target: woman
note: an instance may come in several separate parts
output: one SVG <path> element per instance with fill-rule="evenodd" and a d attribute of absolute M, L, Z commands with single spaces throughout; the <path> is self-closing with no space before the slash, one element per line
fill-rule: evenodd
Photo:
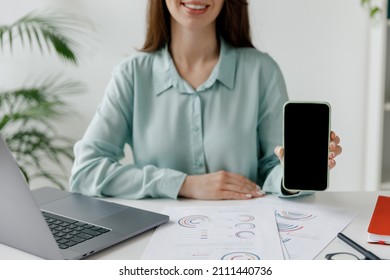
<path fill-rule="evenodd" d="M 239 0 L 153 0 L 148 2 L 148 28 L 144 45 L 140 52 L 122 61 L 114 70 L 104 98 L 84 136 L 75 146 L 75 160 L 70 181 L 71 191 L 97 196 L 117 196 L 131 198 L 156 197 L 207 199 L 248 199 L 262 196 L 264 192 L 276 193 L 282 196 L 290 195 L 281 188 L 282 172 L 281 163 L 283 152 L 281 147 L 282 107 L 288 98 L 283 77 L 279 67 L 270 56 L 255 49 L 251 43 L 247 1 Z M 338 137 L 332 132 L 330 146 L 330 168 L 335 166 L 334 157 L 341 153 Z M 122 165 L 119 161 L 123 158 L 124 144 L 130 144 L 135 164 Z"/>

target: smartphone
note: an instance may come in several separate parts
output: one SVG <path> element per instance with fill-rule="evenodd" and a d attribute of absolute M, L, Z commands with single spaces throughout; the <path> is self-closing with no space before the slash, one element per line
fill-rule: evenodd
<path fill-rule="evenodd" d="M 284 158 L 284 164 L 283 185 L 285 189 L 293 191 L 323 191 L 327 189 L 329 184 L 329 172 L 328 159 L 330 135 L 330 125 L 331 107 L 329 103 L 325 102 L 301 102 L 289 101 L 284 104 L 283 136 Z"/>

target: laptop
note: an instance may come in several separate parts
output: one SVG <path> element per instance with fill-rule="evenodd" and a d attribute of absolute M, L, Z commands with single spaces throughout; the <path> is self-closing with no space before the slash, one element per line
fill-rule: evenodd
<path fill-rule="evenodd" d="M 52 187 L 45 187 L 31 191 L 4 139 L 0 134 L 0 243 L 13 247 L 45 259 L 82 259 L 120 242 L 156 227 L 168 221 L 169 217 L 165 215 L 101 200 L 83 195 L 60 190 Z"/>

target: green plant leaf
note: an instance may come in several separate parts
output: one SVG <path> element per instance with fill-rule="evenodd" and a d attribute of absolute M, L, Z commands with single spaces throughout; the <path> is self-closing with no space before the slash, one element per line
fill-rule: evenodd
<path fill-rule="evenodd" d="M 63 137 L 59 137 L 52 131 L 47 131 L 43 132 L 33 128 L 27 128 L 19 130 L 19 131 L 6 139 L 10 148 L 14 153 L 20 167 L 23 171 L 26 178 L 31 179 L 39 177 L 44 177 L 49 180 L 53 180 L 52 173 L 47 170 L 47 166 L 43 164 L 43 162 L 50 163 L 50 167 L 54 165 L 62 170 L 62 173 L 65 174 L 66 170 L 64 163 L 64 159 L 73 160 L 73 155 L 72 150 L 73 144 L 73 140 Z M 53 183 L 59 186 L 59 180 Z M 53 178 L 59 178 L 58 174 Z M 62 178 L 67 178 L 63 174 Z"/>
<path fill-rule="evenodd" d="M 0 26 L 0 46 L 1 50 L 3 50 L 4 44 L 3 35 L 5 34 L 6 30 L 7 29 L 3 26 Z"/>
<path fill-rule="evenodd" d="M 69 43 L 65 37 L 56 36 L 52 33 L 45 31 L 41 31 L 43 32 L 43 36 L 49 41 L 50 41 L 53 46 L 58 54 L 64 59 L 72 62 L 76 65 L 78 60 L 77 58 L 74 51 L 70 48 L 70 44 Z"/>
<path fill-rule="evenodd" d="M 17 26 L 18 35 L 19 35 L 21 42 L 21 44 L 23 48 L 25 47 L 24 34 L 23 30 L 24 24 L 19 24 L 21 25 Z"/>
<path fill-rule="evenodd" d="M 380 8 L 376 6 L 377 7 L 373 7 L 370 12 L 370 17 L 374 17 L 378 14 L 379 14 L 381 10 Z"/>
<path fill-rule="evenodd" d="M 40 28 L 39 30 L 34 24 L 30 26 L 29 29 L 30 30 L 32 31 L 38 46 L 42 54 L 43 52 L 43 48 L 40 37 Z"/>
<path fill-rule="evenodd" d="M 74 113 L 67 103 L 64 98 L 72 94 L 78 94 L 84 91 L 85 87 L 82 83 L 68 79 L 66 80 L 61 79 L 60 75 L 47 78 L 34 87 L 16 89 L 16 90 L 0 92 L 0 132 L 4 135 L 11 150 L 13 152 L 22 171 L 28 181 L 34 178 L 42 177 L 48 180 L 53 180 L 52 173 L 47 170 L 47 166 L 54 166 L 65 175 L 66 167 L 63 160 L 73 160 L 73 140 L 60 135 L 57 131 L 53 121 L 60 118 L 68 115 Z M 60 187 L 60 180 L 55 179 L 52 183 Z M 60 178 L 57 175 L 53 178 Z"/>
<path fill-rule="evenodd" d="M 372 0 L 361 0 L 360 2 L 362 6 L 368 10 L 371 18 L 375 18 L 376 16 L 382 12 L 382 11 L 381 7 L 375 4 L 375 3 L 373 4 Z"/>
<path fill-rule="evenodd" d="M 77 32 L 79 34 L 85 33 L 88 28 L 88 26 L 85 21 L 73 15 L 57 10 L 40 10 L 31 12 L 9 25 L 4 25 L 0 26 L 0 47 L 3 51 L 6 42 L 11 51 L 12 51 L 16 37 L 20 38 L 22 46 L 26 45 L 24 38 L 26 35 L 30 48 L 37 46 L 42 53 L 44 53 L 44 49 L 43 45 L 45 42 L 47 51 L 54 50 L 58 57 L 77 66 L 78 62 L 77 51 L 80 47 L 78 43 L 70 38 L 69 34 Z M 7 33 L 7 37 L 3 36 Z"/>

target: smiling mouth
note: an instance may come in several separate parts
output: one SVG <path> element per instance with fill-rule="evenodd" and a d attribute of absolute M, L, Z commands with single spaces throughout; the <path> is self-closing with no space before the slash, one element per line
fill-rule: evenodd
<path fill-rule="evenodd" d="M 194 10 L 200 11 L 205 9 L 209 6 L 200 4 L 185 3 L 182 3 L 183 6 L 189 9 Z"/>

